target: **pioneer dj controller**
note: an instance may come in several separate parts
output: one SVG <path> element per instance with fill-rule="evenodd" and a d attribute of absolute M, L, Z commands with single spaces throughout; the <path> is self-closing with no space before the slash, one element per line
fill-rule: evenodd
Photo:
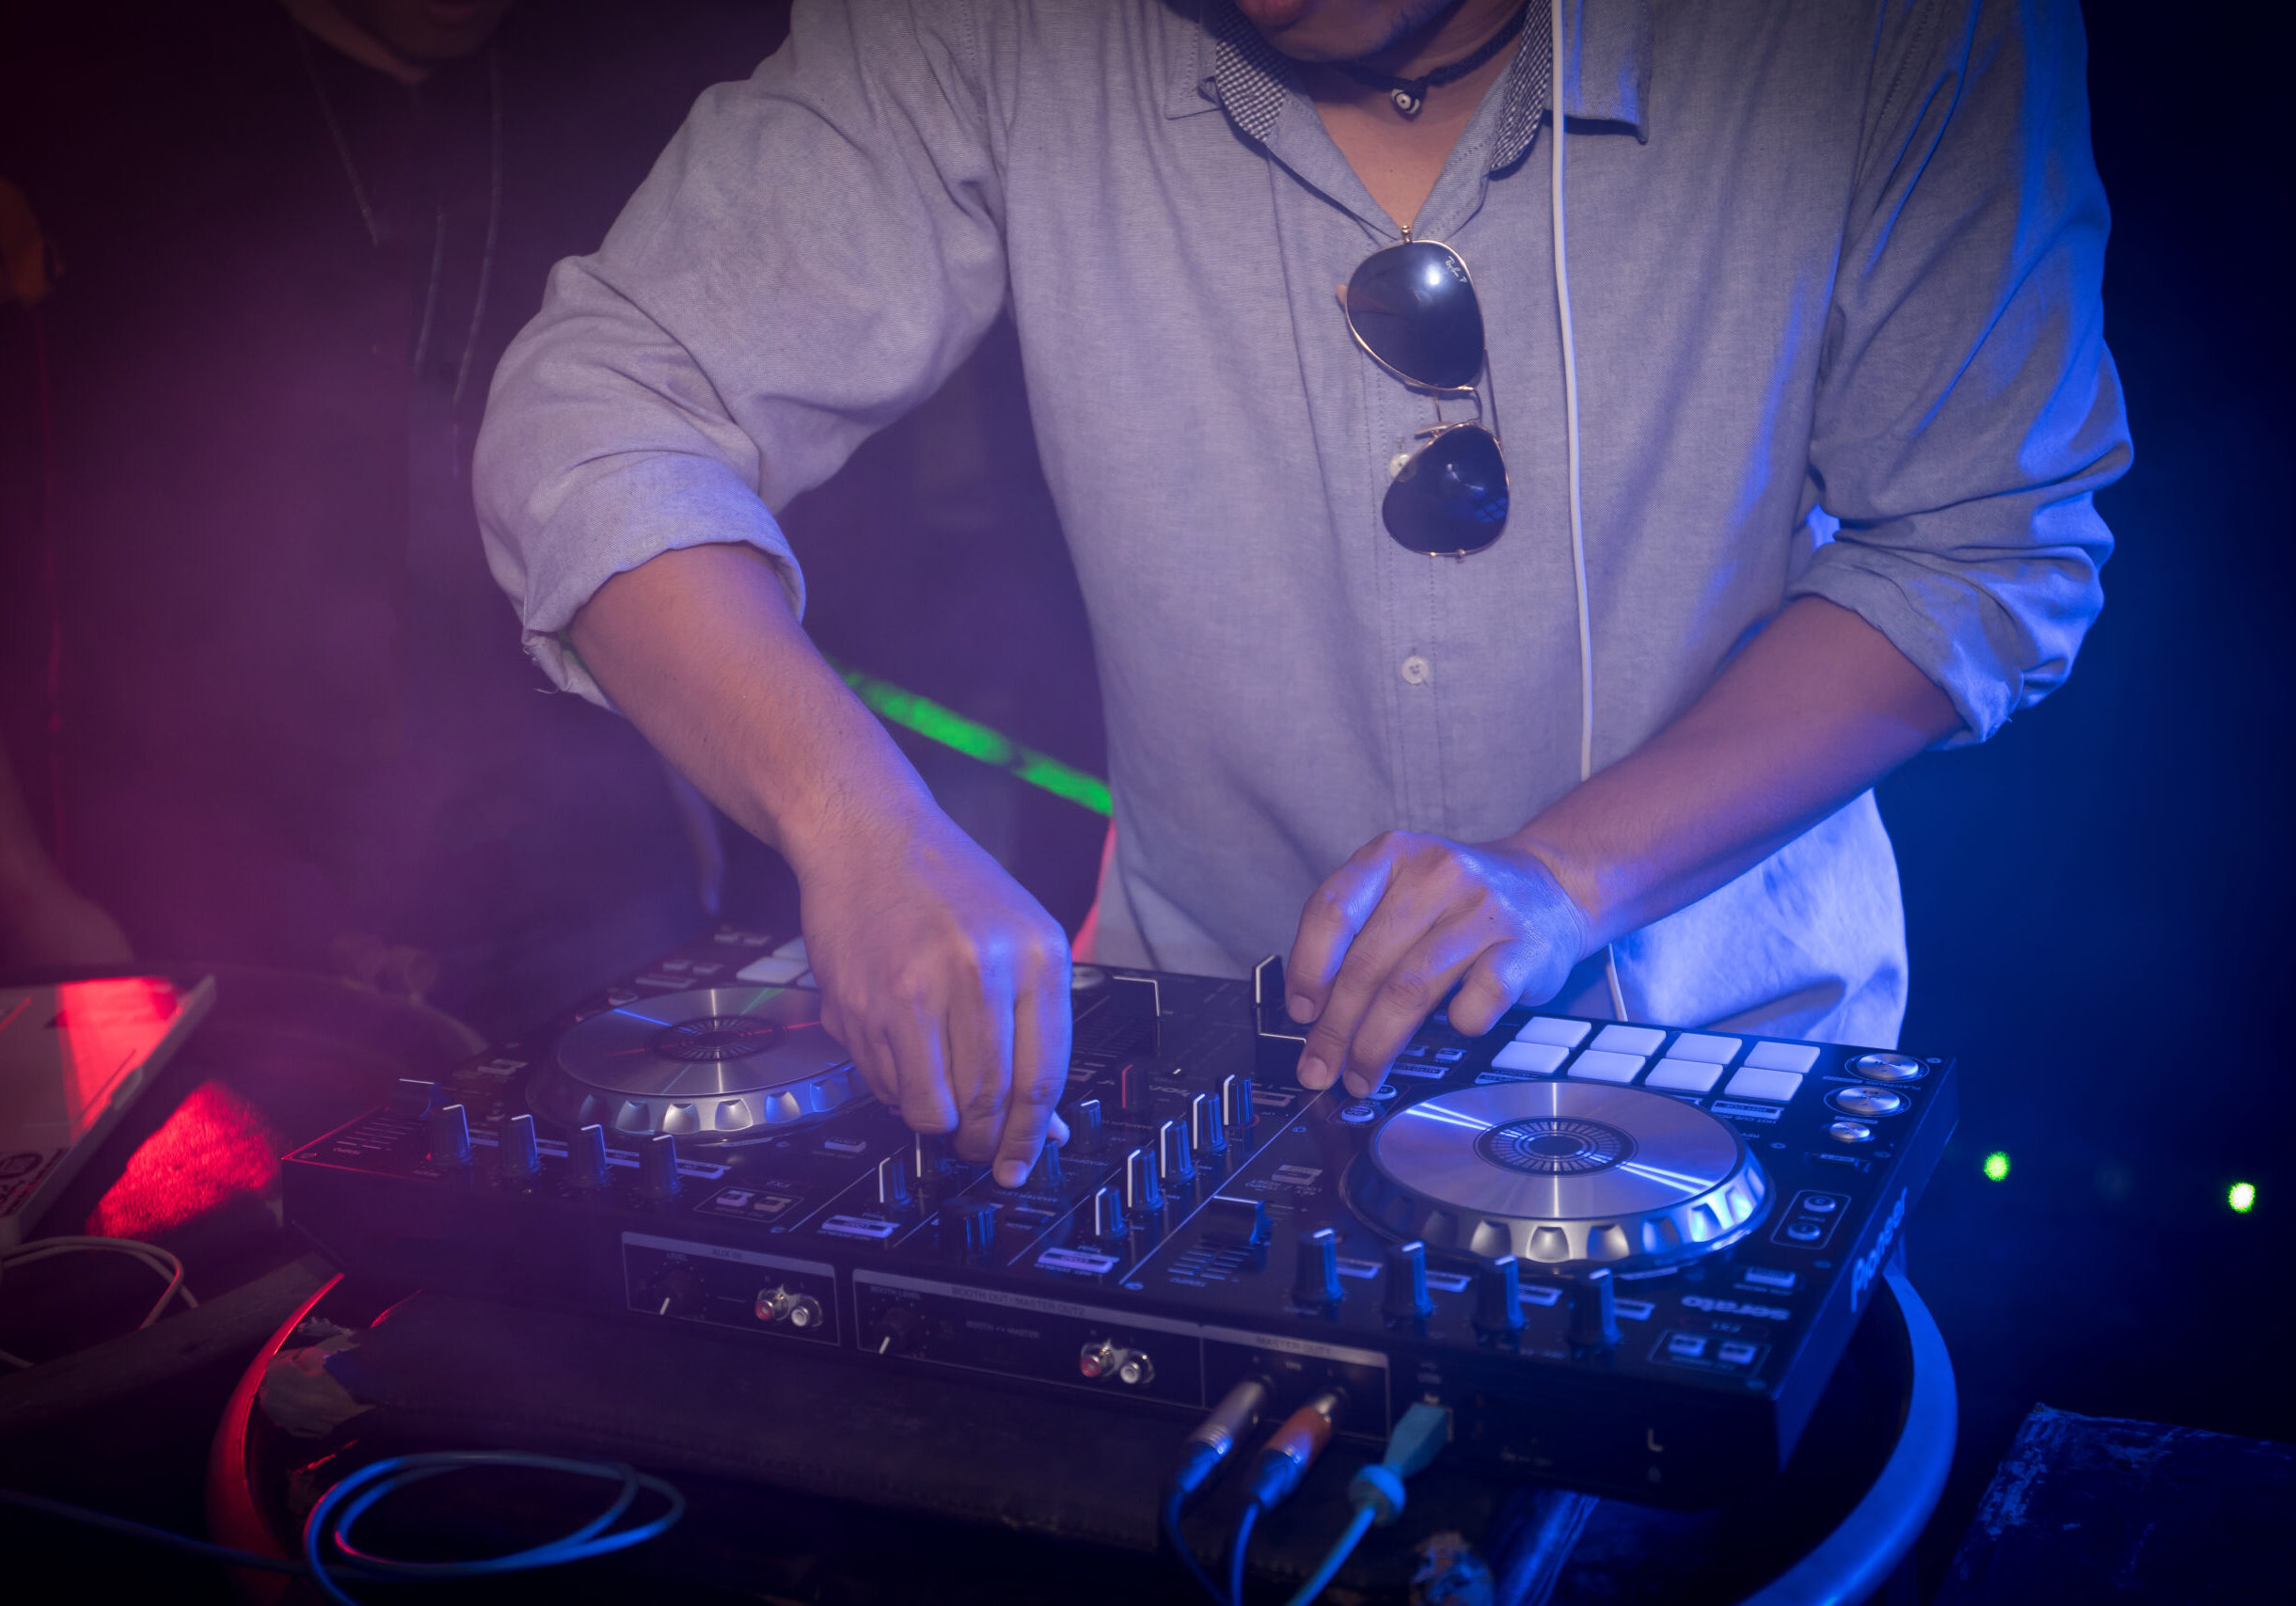
<path fill-rule="evenodd" d="M 1303 1038 L 1285 1015 L 1276 961 L 1252 983 L 1077 968 L 1073 1062 L 1062 1107 L 1072 1136 L 1013 1191 L 877 1105 L 819 1020 L 801 943 L 723 930 L 530 1036 L 481 1054 L 443 1084 L 404 1083 L 394 1102 L 288 1157 L 288 1216 L 347 1268 L 414 1285 L 599 1309 L 755 1335 L 762 1365 L 776 1345 L 806 1344 L 865 1368 L 917 1367 L 1100 1397 L 1115 1407 L 1196 1416 L 1248 1375 L 1295 1395 L 1338 1383 L 1347 1395 L 1342 1433 L 1376 1441 L 1415 1401 L 1450 1407 L 1454 1465 L 1661 1504 L 1702 1506 L 1777 1470 L 1793 1448 L 1953 1127 L 1957 1099 L 1951 1062 L 1888 1052 L 1597 1022 L 1519 1009 L 1474 1041 L 1431 1021 L 1372 1100 L 1303 1090 L 1291 1075 Z"/>

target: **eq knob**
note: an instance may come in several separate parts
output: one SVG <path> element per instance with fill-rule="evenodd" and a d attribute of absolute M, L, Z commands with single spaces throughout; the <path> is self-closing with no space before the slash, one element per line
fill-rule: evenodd
<path fill-rule="evenodd" d="M 1568 1335 L 1572 1344 L 1588 1349 L 1610 1349 L 1621 1342 L 1616 1318 L 1614 1284 L 1609 1269 L 1599 1267 L 1582 1273 L 1572 1285 Z"/>
<path fill-rule="evenodd" d="M 1096 1152 L 1103 1140 L 1101 1100 L 1096 1097 L 1078 1101 L 1071 1108 L 1067 1117 L 1071 1134 L 1070 1140 L 1081 1153 Z"/>
<path fill-rule="evenodd" d="M 679 1176 L 675 1139 L 673 1134 L 659 1133 L 649 1138 L 641 1152 L 641 1186 L 649 1195 L 665 1199 L 674 1196 L 679 1188 Z"/>
<path fill-rule="evenodd" d="M 1527 1324 L 1521 1309 L 1518 1262 L 1513 1255 L 1502 1255 L 1481 1266 L 1477 1272 L 1475 1307 L 1472 1321 L 1477 1330 L 1496 1335 L 1518 1331 Z"/>
<path fill-rule="evenodd" d="M 432 1160 L 440 1167 L 467 1167 L 471 1158 L 471 1146 L 466 1107 L 459 1104 L 451 1104 L 433 1110 L 430 1115 L 430 1148 Z"/>
<path fill-rule="evenodd" d="M 1122 1237 L 1127 1230 L 1123 1203 L 1116 1187 L 1113 1185 L 1100 1186 L 1092 1198 L 1092 1233 L 1095 1238 L 1106 1240 Z"/>
<path fill-rule="evenodd" d="M 1426 1249 L 1423 1241 L 1414 1240 L 1394 1247 L 1387 1252 L 1383 1300 L 1383 1313 L 1395 1320 L 1411 1320 L 1427 1316 L 1434 1310 L 1427 1286 Z"/>
<path fill-rule="evenodd" d="M 1240 1134 L 1253 1123 L 1256 1118 L 1253 1104 L 1253 1082 L 1249 1073 L 1232 1073 L 1224 1077 L 1221 1086 L 1221 1112 L 1225 1127 L 1231 1133 Z"/>
<path fill-rule="evenodd" d="M 1127 1153 L 1124 1160 L 1123 1201 L 1128 1214 L 1144 1216 L 1160 1208 L 1164 1201 L 1155 1158 L 1146 1148 L 1136 1148 Z"/>
<path fill-rule="evenodd" d="M 910 1178 L 910 1163 L 907 1157 L 895 1154 L 880 1160 L 876 1176 L 878 1202 L 881 1208 L 901 1209 L 910 1205 L 913 1197 Z"/>
<path fill-rule="evenodd" d="M 1160 1180 L 1167 1184 L 1178 1184 L 1193 1177 L 1196 1171 L 1187 1125 L 1177 1120 L 1169 1120 L 1161 1123 L 1158 1132 L 1158 1169 Z"/>
<path fill-rule="evenodd" d="M 1023 1185 L 1041 1191 L 1051 1191 L 1058 1188 L 1064 1180 L 1064 1169 L 1061 1145 L 1048 1140 L 1041 1147 L 1037 1160 Z"/>
<path fill-rule="evenodd" d="M 1126 1113 L 1139 1113 L 1148 1107 L 1148 1070 L 1136 1062 L 1128 1062 L 1120 1067 L 1118 1073 L 1118 1105 Z"/>
<path fill-rule="evenodd" d="M 507 1179 L 519 1180 L 534 1177 L 539 1169 L 539 1150 L 532 1116 L 523 1113 L 513 1117 L 501 1126 L 499 1138 L 500 1174 Z"/>
<path fill-rule="evenodd" d="M 1337 1234 L 1331 1228 L 1320 1228 L 1300 1233 L 1297 1242 L 1297 1257 L 1291 1295 L 1299 1305 L 1326 1309 L 1338 1303 L 1342 1295 L 1338 1265 Z"/>
<path fill-rule="evenodd" d="M 933 1181 L 947 1173 L 949 1166 L 944 1139 L 936 1135 L 918 1132 L 912 1139 L 911 1170 L 913 1178 L 928 1190 Z"/>
<path fill-rule="evenodd" d="M 395 1084 L 390 1100 L 391 1114 L 406 1120 L 420 1121 L 429 1117 L 438 1090 L 437 1084 L 432 1081 L 416 1078 L 401 1078 Z"/>
<path fill-rule="evenodd" d="M 607 1185 L 609 1166 L 602 1125 L 593 1123 L 579 1128 L 568 1142 L 569 1174 L 575 1185 L 589 1188 L 601 1188 Z"/>
<path fill-rule="evenodd" d="M 1205 1092 L 1196 1094 L 1191 1099 L 1189 1134 L 1194 1147 L 1200 1154 L 1211 1155 L 1225 1152 L 1227 1147 L 1225 1121 L 1218 1094 Z"/>
<path fill-rule="evenodd" d="M 962 1205 L 955 1213 L 950 1247 L 964 1255 L 983 1254 L 992 1250 L 994 1244 L 997 1205 L 986 1201 Z"/>

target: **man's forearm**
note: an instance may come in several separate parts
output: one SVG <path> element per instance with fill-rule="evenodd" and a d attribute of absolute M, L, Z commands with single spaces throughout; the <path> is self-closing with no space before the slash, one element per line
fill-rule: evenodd
<path fill-rule="evenodd" d="M 1563 796 L 1512 839 L 1543 861 L 1586 914 L 1594 948 L 1701 898 L 1746 871 L 1961 723 L 1951 700 L 1879 632 L 1857 614 L 1821 599 L 1806 596 L 1789 605 L 1721 674 L 1686 712 L 1635 752 Z"/>
<path fill-rule="evenodd" d="M 781 851 L 803 875 L 807 861 L 825 840 L 878 819 L 896 827 L 904 817 L 934 806 L 919 777 L 879 723 L 815 649 L 768 564 L 746 546 L 709 545 L 667 552 L 607 582 L 573 622 L 574 644 L 601 687 L 681 771 L 740 825 Z"/>

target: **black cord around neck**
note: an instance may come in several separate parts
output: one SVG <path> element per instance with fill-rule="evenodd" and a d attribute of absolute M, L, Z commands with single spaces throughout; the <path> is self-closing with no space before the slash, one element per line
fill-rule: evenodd
<path fill-rule="evenodd" d="M 1481 68 L 1519 35 L 1527 21 L 1529 6 L 1527 0 L 1509 23 L 1469 56 L 1414 80 L 1370 69 L 1356 62 L 1335 62 L 1330 65 L 1360 85 L 1387 91 L 1399 113 L 1408 119 L 1417 116 L 1431 88 L 1453 83 Z"/>

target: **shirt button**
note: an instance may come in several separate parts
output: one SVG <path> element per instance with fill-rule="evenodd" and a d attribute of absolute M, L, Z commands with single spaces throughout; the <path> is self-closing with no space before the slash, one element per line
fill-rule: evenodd
<path fill-rule="evenodd" d="M 1419 655 L 1415 654 L 1403 660 L 1401 668 L 1401 676 L 1409 685 L 1424 685 L 1431 677 L 1432 668 L 1428 660 Z"/>

